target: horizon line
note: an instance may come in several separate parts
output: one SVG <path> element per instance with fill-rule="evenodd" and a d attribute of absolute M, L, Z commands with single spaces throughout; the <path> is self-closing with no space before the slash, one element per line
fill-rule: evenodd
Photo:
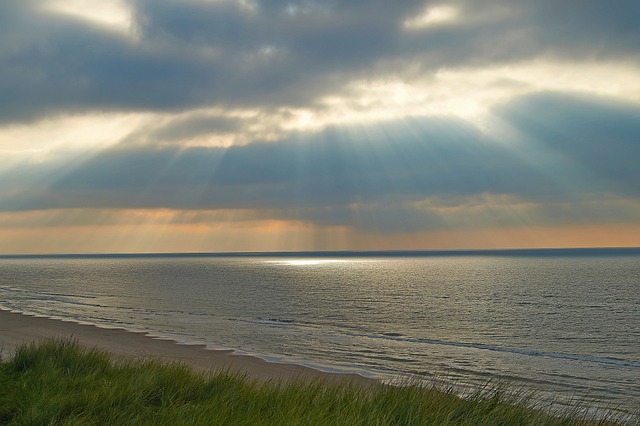
<path fill-rule="evenodd" d="M 562 248 L 510 248 L 488 249 L 432 249 L 410 250 L 348 250 L 260 251 L 208 252 L 153 252 L 101 253 L 42 253 L 0 254 L 0 259 L 56 258 L 130 258 L 137 257 L 141 258 L 182 257 L 320 257 L 415 257 L 442 256 L 467 256 L 480 255 L 489 256 L 493 255 L 498 256 L 554 255 L 565 254 L 579 255 L 620 254 L 640 254 L 640 247 L 566 247 Z"/>

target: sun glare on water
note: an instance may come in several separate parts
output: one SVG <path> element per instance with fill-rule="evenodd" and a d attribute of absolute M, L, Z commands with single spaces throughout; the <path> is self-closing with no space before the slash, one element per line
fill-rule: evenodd
<path fill-rule="evenodd" d="M 350 261 L 341 259 L 293 259 L 289 260 L 268 261 L 267 263 L 290 266 L 313 266 L 329 264 L 340 263 L 345 263 Z"/>

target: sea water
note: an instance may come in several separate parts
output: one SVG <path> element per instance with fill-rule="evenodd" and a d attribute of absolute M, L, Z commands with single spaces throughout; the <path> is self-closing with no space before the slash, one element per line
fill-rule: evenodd
<path fill-rule="evenodd" d="M 212 348 L 229 348 L 275 361 L 300 363 L 331 371 L 351 371 L 388 380 L 421 378 L 470 392 L 489 383 L 534 392 L 534 398 L 559 405 L 576 403 L 599 409 L 637 411 L 640 407 L 640 250 L 597 251 L 568 251 L 519 252 L 328 254 L 243 256 L 171 255 L 160 256 L 0 257 L 0 308 L 108 327 L 119 327 L 188 343 L 200 343 Z"/>

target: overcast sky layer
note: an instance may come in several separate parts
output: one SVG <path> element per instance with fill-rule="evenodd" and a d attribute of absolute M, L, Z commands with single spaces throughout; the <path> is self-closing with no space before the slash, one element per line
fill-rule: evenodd
<path fill-rule="evenodd" d="M 350 1 L 155 0 L 5 0 L 0 3 L 0 253 L 183 252 L 625 246 L 640 246 L 640 35 L 638 0 L 560 0 Z"/>

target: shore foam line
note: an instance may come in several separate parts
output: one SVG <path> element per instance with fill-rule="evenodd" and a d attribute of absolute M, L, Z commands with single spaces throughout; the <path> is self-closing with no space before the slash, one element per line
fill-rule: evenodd
<path fill-rule="evenodd" d="M 203 345 L 182 344 L 172 340 L 156 338 L 142 332 L 135 332 L 114 328 L 102 328 L 98 326 L 38 316 L 33 316 L 0 309 L 0 354 L 4 359 L 10 356 L 18 345 L 53 338 L 74 339 L 84 346 L 97 348 L 108 352 L 117 357 L 131 357 L 156 359 L 163 362 L 182 362 L 199 371 L 211 371 L 228 370 L 237 371 L 250 377 L 261 380 L 320 379 L 329 381 L 352 382 L 362 384 L 375 384 L 376 380 L 356 374 L 321 371 L 304 365 L 270 362 L 256 356 L 235 353 L 231 350 L 212 350 Z"/>

